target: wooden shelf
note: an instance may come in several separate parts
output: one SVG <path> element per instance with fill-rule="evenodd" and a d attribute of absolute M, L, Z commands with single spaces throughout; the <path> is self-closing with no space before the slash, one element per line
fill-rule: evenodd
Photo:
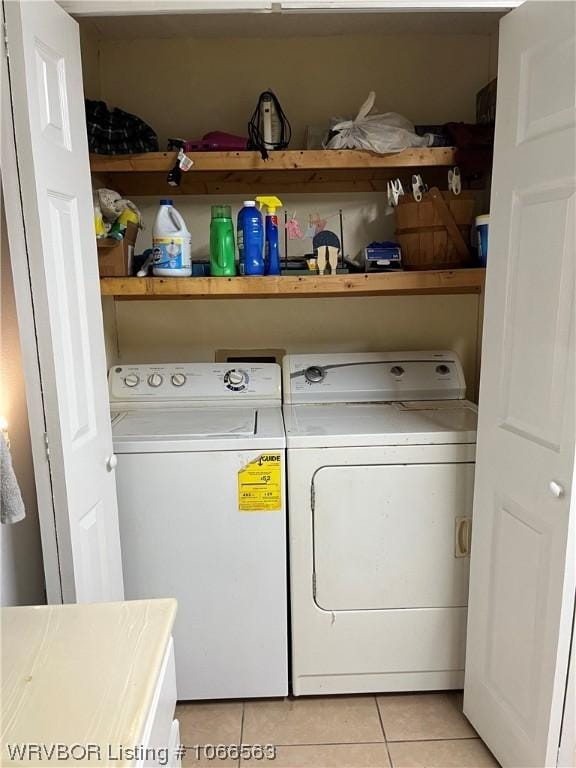
<path fill-rule="evenodd" d="M 256 191 L 260 193 L 307 192 L 319 193 L 385 191 L 387 180 L 398 175 L 407 186 L 414 169 L 423 169 L 427 183 L 446 187 L 446 169 L 456 164 L 456 152 L 455 148 L 428 148 L 408 149 L 398 153 L 382 155 L 366 151 L 346 150 L 293 150 L 271 152 L 268 160 L 263 161 L 258 152 L 198 152 L 188 153 L 195 165 L 183 175 L 180 187 L 170 187 L 165 178 L 176 162 L 176 152 L 149 153 L 134 155 L 90 155 L 91 170 L 96 180 L 105 186 L 112 187 L 127 196 L 150 195 L 213 194 L 237 194 Z"/>
<path fill-rule="evenodd" d="M 480 293 L 483 289 L 485 270 L 480 268 L 454 270 L 421 271 L 369 274 L 330 275 L 320 276 L 242 277 L 140 278 L 132 277 L 100 278 L 101 294 L 130 300 L 147 299 L 202 298 L 292 298 L 346 296 L 407 295 Z"/>

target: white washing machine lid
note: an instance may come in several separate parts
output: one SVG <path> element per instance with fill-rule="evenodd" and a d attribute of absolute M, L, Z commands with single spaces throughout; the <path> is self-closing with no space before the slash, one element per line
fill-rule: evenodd
<path fill-rule="evenodd" d="M 476 405 L 464 400 L 443 400 L 388 403 L 361 403 L 323 404 L 284 406 L 284 416 L 288 448 L 360 447 L 367 446 L 447 444 L 476 442 L 477 410 Z"/>
<path fill-rule="evenodd" d="M 253 408 L 236 408 L 196 407 L 182 409 L 174 408 L 166 409 L 144 408 L 140 410 L 123 411 L 113 416 L 112 430 L 115 453 L 232 450 L 244 450 L 263 447 L 282 448 L 285 442 L 281 410 L 277 407 Z"/>

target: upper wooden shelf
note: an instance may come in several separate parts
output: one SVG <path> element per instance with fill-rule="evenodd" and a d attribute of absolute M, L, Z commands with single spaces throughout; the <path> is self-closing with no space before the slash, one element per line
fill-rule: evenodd
<path fill-rule="evenodd" d="M 398 153 L 382 155 L 366 151 L 346 150 L 292 150 L 271 152 L 268 160 L 264 161 L 258 152 L 193 152 L 188 155 L 195 163 L 188 172 L 183 173 L 180 187 L 172 187 L 166 182 L 167 175 L 176 162 L 176 152 L 147 153 L 135 155 L 90 155 L 91 168 L 96 180 L 126 195 L 231 194 L 256 191 L 260 194 L 290 192 L 358 192 L 385 191 L 388 179 L 398 176 L 408 184 L 409 178 L 415 169 L 423 169 L 427 183 L 446 187 L 446 169 L 456 163 L 456 152 L 454 148 L 438 147 L 431 148 L 407 149 Z"/>
<path fill-rule="evenodd" d="M 245 277 L 138 278 L 132 277 L 100 278 L 101 294 L 124 299 L 218 298 L 281 298 L 350 296 L 452 294 L 480 293 L 484 285 L 485 270 L 480 268 L 470 269 L 398 272 L 363 274 L 313 276 Z"/>

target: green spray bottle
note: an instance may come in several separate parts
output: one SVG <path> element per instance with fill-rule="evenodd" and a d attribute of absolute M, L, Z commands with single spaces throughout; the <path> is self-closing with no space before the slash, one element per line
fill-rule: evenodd
<path fill-rule="evenodd" d="M 216 205 L 211 207 L 210 238 L 210 275 L 215 276 L 234 276 L 236 272 L 234 232 L 230 205 Z"/>

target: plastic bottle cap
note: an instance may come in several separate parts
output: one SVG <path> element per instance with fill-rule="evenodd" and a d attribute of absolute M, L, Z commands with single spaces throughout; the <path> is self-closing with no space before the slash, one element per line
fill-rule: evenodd
<path fill-rule="evenodd" d="M 160 205 L 173 205 L 173 200 L 171 199 L 161 199 L 160 201 Z"/>
<path fill-rule="evenodd" d="M 245 200 L 247 201 L 243 201 L 243 206 L 246 207 L 255 207 L 256 205 L 256 201 L 254 200 Z"/>

